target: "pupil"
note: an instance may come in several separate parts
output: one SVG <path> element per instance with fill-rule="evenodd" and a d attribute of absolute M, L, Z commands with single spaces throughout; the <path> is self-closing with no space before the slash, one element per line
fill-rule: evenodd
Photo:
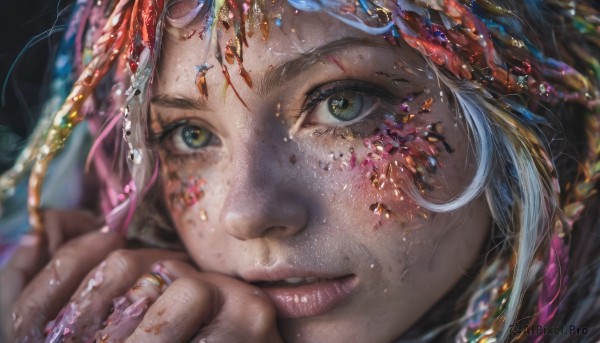
<path fill-rule="evenodd" d="M 209 138 L 209 134 L 204 129 L 196 127 L 186 127 L 183 131 L 183 139 L 186 145 L 187 145 L 191 148 L 199 148 L 205 146 L 208 142 Z"/>
<path fill-rule="evenodd" d="M 341 98 L 343 99 L 335 99 L 332 103 L 333 106 L 338 108 L 343 110 L 347 108 L 349 106 L 349 102 L 347 99 Z"/>
<path fill-rule="evenodd" d="M 359 93 L 353 92 L 344 92 L 330 98 L 328 102 L 329 111 L 331 115 L 340 120 L 345 121 L 350 121 L 354 119 L 360 115 L 362 110 L 363 102 L 362 97 Z"/>

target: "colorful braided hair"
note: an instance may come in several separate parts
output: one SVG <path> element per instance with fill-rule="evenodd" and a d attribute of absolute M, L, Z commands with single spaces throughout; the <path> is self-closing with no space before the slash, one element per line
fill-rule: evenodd
<path fill-rule="evenodd" d="M 542 342 L 559 341 L 565 337 L 524 334 L 513 326 L 570 324 L 589 327 L 599 322 L 600 305 L 595 304 L 600 297 L 600 245 L 585 236 L 598 232 L 598 215 L 590 216 L 591 206 L 600 205 L 595 195 L 600 168 L 600 62 L 600 4 L 594 1 L 546 0 L 401 0 L 383 3 L 369 0 L 287 0 L 292 7 L 301 11 L 321 11 L 355 28 L 384 37 L 392 44 L 407 44 L 421 53 L 434 71 L 468 127 L 478 167 L 472 183 L 450 203 L 438 204 L 418 200 L 425 209 L 441 212 L 457 209 L 484 192 L 495 224 L 489 258 L 463 299 L 457 303 L 464 316 L 413 341 L 428 341 L 445 334 L 461 342 Z M 90 132 L 97 137 L 86 162 L 93 167 L 103 185 L 102 206 L 110 229 L 122 231 L 130 225 L 136 207 L 157 176 L 157 159 L 144 143 L 146 135 L 146 102 L 165 25 L 182 29 L 200 14 L 204 16 L 201 33 L 207 51 L 214 49 L 224 77 L 237 95 L 228 70 L 235 67 L 250 88 L 253 80 L 243 65 L 243 49 L 248 48 L 247 37 L 259 32 L 266 41 L 272 25 L 281 26 L 281 16 L 265 14 L 265 0 L 195 0 L 184 15 L 173 19 L 164 0 L 77 0 L 57 62 L 53 92 L 63 105 L 51 104 L 13 168 L 0 177 L 0 200 L 6 199 L 25 176 L 29 174 L 28 207 L 32 230 L 40 233 L 40 193 L 50 161 L 60 151 L 77 125 L 86 120 Z M 196 87 L 202 96 L 208 96 L 205 74 L 212 66 L 205 63 L 197 67 Z M 224 31 L 233 37 L 223 48 L 214 37 Z M 64 93 L 65 85 L 71 84 L 69 94 Z"/>

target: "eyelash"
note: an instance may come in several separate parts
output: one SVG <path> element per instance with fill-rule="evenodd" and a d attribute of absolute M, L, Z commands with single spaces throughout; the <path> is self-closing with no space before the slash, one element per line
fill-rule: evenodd
<path fill-rule="evenodd" d="M 359 80 L 350 79 L 331 82 L 318 86 L 307 92 L 307 98 L 297 118 L 301 118 L 305 115 L 309 116 L 316 108 L 321 103 L 336 94 L 346 91 L 353 91 L 363 95 L 373 97 L 377 106 L 373 111 L 357 121 L 348 125 L 342 126 L 336 126 L 313 124 L 301 124 L 305 128 L 315 126 L 312 134 L 319 136 L 331 135 L 338 138 L 343 138 L 349 133 L 354 136 L 361 136 L 371 133 L 360 129 L 380 121 L 380 117 L 394 113 L 385 107 L 393 107 L 401 102 L 398 97 L 386 90 L 371 83 Z"/>
<path fill-rule="evenodd" d="M 205 127 L 205 125 L 191 123 L 190 119 L 184 119 L 169 123 L 161 127 L 161 132 L 151 133 L 148 140 L 148 144 L 153 147 L 158 148 L 165 147 L 164 141 L 174 139 L 174 134 L 180 129 L 189 126 Z M 183 161 L 190 157 L 196 157 L 201 158 L 206 157 L 206 148 L 197 149 L 189 153 L 174 152 L 175 148 L 171 146 L 174 142 L 168 141 L 166 149 L 168 153 L 167 157 L 172 160 L 179 161 Z M 218 139 L 211 130 L 211 141 L 207 147 L 218 144 Z"/>
<path fill-rule="evenodd" d="M 366 132 L 366 127 L 372 127 L 386 115 L 390 115 L 394 112 L 385 108 L 393 107 L 401 102 L 399 98 L 390 92 L 380 87 L 365 81 L 351 79 L 330 82 L 318 86 L 307 92 L 306 99 L 296 120 L 305 120 L 316 108 L 320 104 L 332 96 L 341 92 L 350 91 L 372 98 L 376 105 L 374 109 L 362 118 L 350 124 L 341 126 L 335 126 L 323 124 L 302 124 L 303 128 L 313 127 L 312 135 L 320 136 L 330 135 L 337 138 L 344 138 L 349 135 L 362 137 L 372 132 Z M 169 123 L 161 127 L 161 131 L 149 135 L 148 144 L 154 147 L 165 148 L 165 140 L 172 140 L 176 132 L 186 126 L 206 127 L 201 124 L 196 125 L 187 118 Z M 168 141 L 166 145 L 167 157 L 173 160 L 182 161 L 191 157 L 206 157 L 206 148 L 216 144 L 217 136 L 211 132 L 213 141 L 206 147 L 194 150 L 188 153 L 176 152 L 172 141 Z"/>

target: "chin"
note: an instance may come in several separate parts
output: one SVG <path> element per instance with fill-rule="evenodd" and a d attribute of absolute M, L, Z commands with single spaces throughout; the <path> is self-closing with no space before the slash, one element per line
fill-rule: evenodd
<path fill-rule="evenodd" d="M 286 318 L 278 319 L 278 325 L 280 332 L 286 343 L 379 343 L 390 342 L 396 336 L 392 335 L 382 335 L 372 323 L 366 321 L 367 317 L 355 318 L 343 316 L 337 316 L 330 318 L 326 316 L 318 316 L 320 317 L 290 319 Z M 357 309 L 355 313 L 361 313 Z"/>

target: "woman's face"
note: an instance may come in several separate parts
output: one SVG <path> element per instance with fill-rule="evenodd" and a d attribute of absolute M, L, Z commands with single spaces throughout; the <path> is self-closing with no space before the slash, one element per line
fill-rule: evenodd
<path fill-rule="evenodd" d="M 243 49 L 243 66 L 253 80 L 251 89 L 246 83 L 237 64 L 223 60 L 232 81 L 228 84 L 212 47 L 207 51 L 207 38 L 201 39 L 192 24 L 187 30 L 166 30 L 151 106 L 151 134 L 159 138 L 165 200 L 178 231 L 191 256 L 201 269 L 223 273 L 257 285 L 268 293 L 277 309 L 281 334 L 290 342 L 390 341 L 403 333 L 455 285 L 477 258 L 488 233 L 490 221 L 486 205 L 481 198 L 452 213 L 430 213 L 411 200 L 410 189 L 417 190 L 427 201 L 446 202 L 465 188 L 473 174 L 468 136 L 434 76 L 419 55 L 403 44 L 393 47 L 380 37 L 371 36 L 339 23 L 327 15 L 294 12 L 290 7 L 283 7 L 281 26 L 271 25 L 268 39 L 264 42 L 258 30 L 248 41 L 249 47 Z M 207 98 L 197 88 L 197 66 L 206 62 L 214 67 L 206 72 Z M 219 41 L 222 54 L 233 35 L 222 28 Z"/>

